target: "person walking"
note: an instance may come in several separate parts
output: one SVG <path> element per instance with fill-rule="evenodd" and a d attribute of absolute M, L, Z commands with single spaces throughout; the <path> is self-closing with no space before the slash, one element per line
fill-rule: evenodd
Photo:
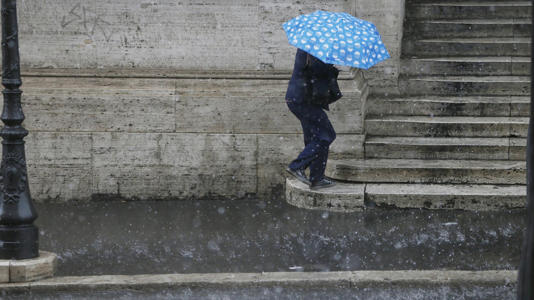
<path fill-rule="evenodd" d="M 327 64 L 301 49 L 297 49 L 293 71 L 285 97 L 288 108 L 300 121 L 303 129 L 305 147 L 295 160 L 290 163 L 286 170 L 290 174 L 313 189 L 332 187 L 335 183 L 324 176 L 330 146 L 336 138 L 336 133 L 324 110 L 329 110 L 328 104 L 342 97 L 337 84 L 337 78 L 339 71 L 331 64 Z M 312 98 L 317 95 L 326 95 L 321 98 L 328 100 L 313 104 Z M 306 178 L 305 169 L 310 168 L 310 176 Z"/>
<path fill-rule="evenodd" d="M 293 72 L 286 94 L 286 103 L 293 114 L 300 120 L 303 130 L 305 147 L 296 159 L 291 162 L 286 171 L 304 183 L 309 184 L 311 189 L 325 188 L 333 186 L 334 182 L 324 177 L 330 144 L 336 139 L 336 133 L 324 110 L 329 110 L 328 104 L 333 102 L 342 97 L 337 82 L 338 71 L 333 65 L 367 70 L 374 65 L 391 57 L 390 56 L 375 25 L 344 12 L 331 12 L 319 10 L 309 14 L 300 15 L 284 23 L 283 28 L 286 33 L 289 43 L 297 48 Z M 305 171 L 308 167 L 310 171 L 310 177 L 306 178 Z"/>

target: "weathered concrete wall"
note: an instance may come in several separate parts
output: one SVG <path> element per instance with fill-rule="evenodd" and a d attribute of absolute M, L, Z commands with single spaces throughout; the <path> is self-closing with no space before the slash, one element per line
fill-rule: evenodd
<path fill-rule="evenodd" d="M 302 148 L 301 128 L 297 120 L 288 110 L 283 100 L 296 49 L 288 44 L 281 24 L 297 15 L 319 9 L 350 12 L 377 24 L 394 59 L 364 73 L 374 84 L 390 86 L 396 79 L 400 41 L 402 18 L 399 13 L 401 5 L 394 1 L 348 0 L 323 1 L 315 0 L 256 0 L 222 1 L 191 0 L 183 1 L 161 0 L 74 1 L 68 0 L 19 0 L 21 62 L 24 70 L 23 106 L 27 118 L 24 125 L 32 132 L 26 139 L 32 196 L 38 201 L 51 200 L 61 201 L 113 195 L 129 198 L 181 198 L 219 196 L 242 197 L 248 194 L 266 194 L 276 191 L 283 193 L 284 167 Z M 354 79 L 344 78 L 340 84 L 345 97 L 334 105 L 330 116 L 339 136 L 333 146 L 333 156 L 363 157 L 365 103 L 368 90 L 361 73 L 357 72 Z"/>

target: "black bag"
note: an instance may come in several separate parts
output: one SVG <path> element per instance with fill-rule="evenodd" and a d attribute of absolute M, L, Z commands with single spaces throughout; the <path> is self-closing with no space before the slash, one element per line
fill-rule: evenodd
<path fill-rule="evenodd" d="M 305 68 L 305 76 L 308 89 L 307 94 L 307 98 L 309 103 L 321 106 L 326 106 L 336 101 L 342 97 L 342 94 L 339 88 L 337 81 L 339 70 L 330 64 L 326 64 L 328 69 L 327 76 L 323 78 L 316 76 L 311 69 L 311 58 L 308 53 Z"/>

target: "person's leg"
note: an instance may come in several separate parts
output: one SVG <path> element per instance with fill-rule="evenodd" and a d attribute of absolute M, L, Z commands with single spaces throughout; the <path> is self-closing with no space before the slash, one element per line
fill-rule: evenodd
<path fill-rule="evenodd" d="M 306 108 L 310 105 L 303 103 L 289 101 L 287 103 L 290 110 L 299 120 L 301 124 L 303 131 L 304 141 L 305 147 L 311 142 L 312 136 L 311 127 L 309 123 L 310 115 L 310 111 Z M 308 166 L 310 162 L 302 156 L 302 152 L 297 158 L 290 163 L 289 168 L 295 170 L 305 170 Z"/>
<path fill-rule="evenodd" d="M 335 138 L 335 132 L 325 112 L 320 107 L 306 104 L 302 104 L 297 107 L 293 107 L 292 111 L 300 120 L 303 127 L 303 131 L 308 135 L 308 142 L 303 150 L 297 158 L 290 164 L 290 168 L 295 169 L 304 169 L 310 166 L 310 179 L 317 181 L 323 178 L 326 165 L 326 161 L 328 157 L 328 148 Z"/>
<path fill-rule="evenodd" d="M 306 146 L 311 142 L 312 138 L 312 134 L 310 130 L 304 130 L 305 126 L 301 120 L 302 129 L 303 128 L 304 146 Z M 306 127 L 308 127 L 307 125 Z"/>
<path fill-rule="evenodd" d="M 311 135 L 306 124 L 306 119 L 304 116 L 306 112 L 303 108 L 301 104 L 296 102 L 286 100 L 289 108 L 292 112 L 300 121 L 303 128 L 304 135 L 304 139 L 305 147 L 309 143 L 311 139 Z M 305 173 L 306 168 L 309 163 L 303 163 L 299 161 L 294 161 L 287 167 L 286 171 L 300 181 L 308 185 L 312 184 L 307 177 Z"/>
<path fill-rule="evenodd" d="M 335 131 L 325 112 L 322 110 L 321 118 L 317 119 L 317 123 L 313 127 L 312 139 L 312 143 L 315 143 L 318 150 L 317 153 L 317 157 L 311 161 L 310 168 L 310 175 L 309 180 L 313 183 L 317 182 L 323 179 L 325 171 L 328 158 L 329 147 L 336 137 Z"/>

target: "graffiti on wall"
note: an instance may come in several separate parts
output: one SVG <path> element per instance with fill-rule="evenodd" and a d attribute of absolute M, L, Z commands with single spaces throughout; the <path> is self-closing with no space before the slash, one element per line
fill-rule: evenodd
<path fill-rule="evenodd" d="M 89 8 L 78 3 L 70 10 L 68 14 L 63 16 L 61 20 L 61 27 L 66 28 L 70 26 L 75 26 L 86 35 L 93 40 L 97 35 L 102 35 L 107 43 L 111 38 L 112 32 L 109 28 L 111 24 L 107 21 L 103 19 L 101 15 Z"/>

